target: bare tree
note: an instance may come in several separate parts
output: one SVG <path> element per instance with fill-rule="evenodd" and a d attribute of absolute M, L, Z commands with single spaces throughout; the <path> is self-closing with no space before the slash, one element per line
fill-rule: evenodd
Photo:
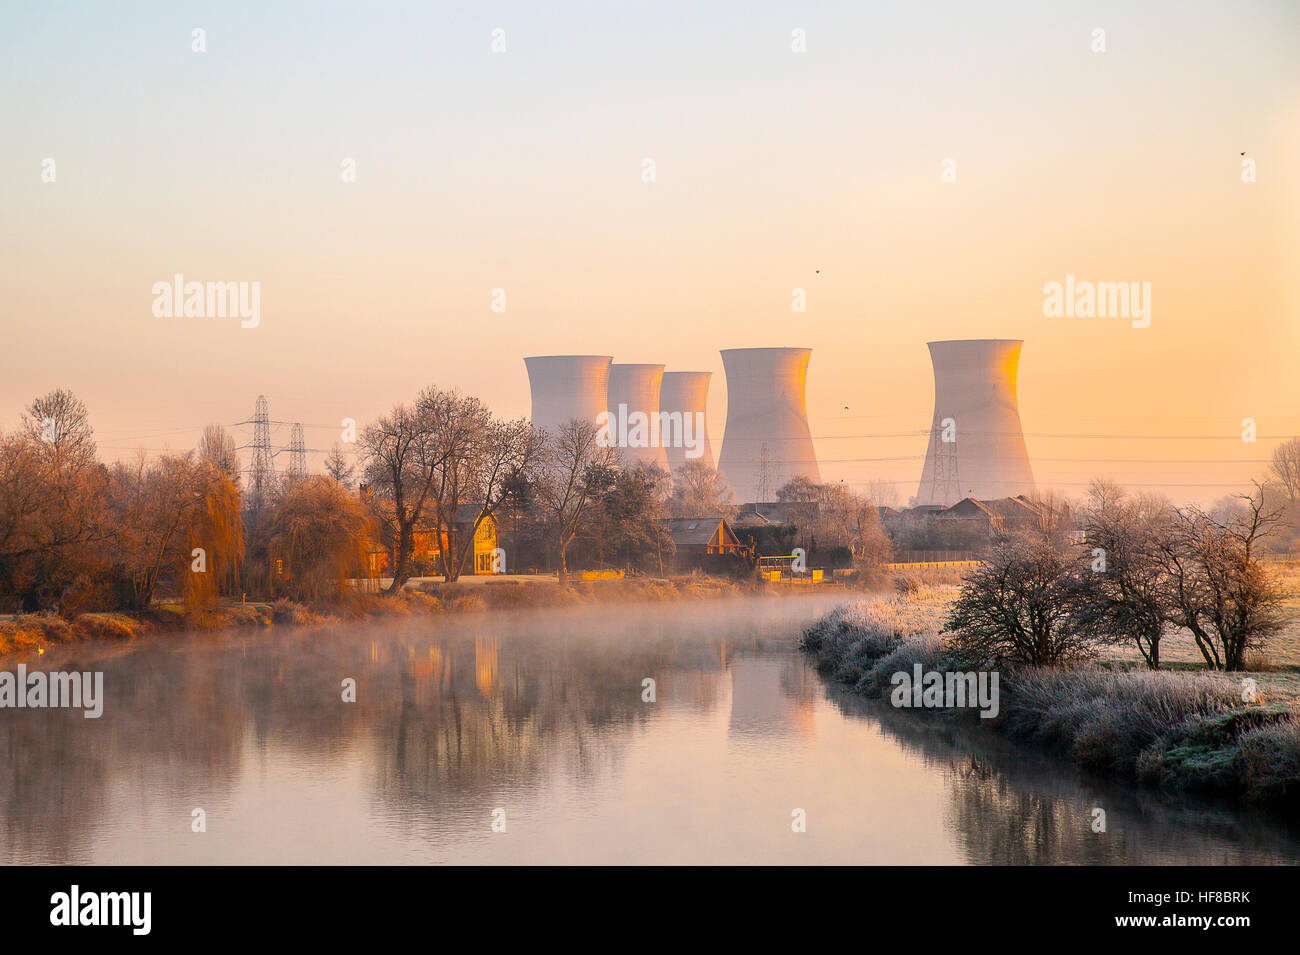
<path fill-rule="evenodd" d="M 872 478 L 867 482 L 866 497 L 879 507 L 897 507 L 901 499 L 896 483 L 880 478 Z"/>
<path fill-rule="evenodd" d="M 559 427 L 557 433 L 547 440 L 538 473 L 536 500 L 544 516 L 554 551 L 560 585 L 566 585 L 568 579 L 567 550 L 587 516 L 589 508 L 612 483 L 618 461 L 618 449 L 598 442 L 598 429 L 594 423 L 578 419 L 573 419 Z"/>
<path fill-rule="evenodd" d="M 95 461 L 97 451 L 87 408 L 71 391 L 59 389 L 34 400 L 28 406 L 23 424 L 25 432 L 37 446 L 45 448 L 65 467 L 85 467 Z"/>
<path fill-rule="evenodd" d="M 893 558 L 894 544 L 885 529 L 875 502 L 861 496 L 854 496 L 854 505 L 848 515 L 847 525 L 850 532 L 850 547 L 855 566 L 860 570 L 879 570 Z"/>
<path fill-rule="evenodd" d="M 479 451 L 492 422 L 491 414 L 478 399 L 452 390 L 429 389 L 420 396 L 416 409 L 429 429 L 429 453 L 434 460 L 433 479 L 430 485 L 430 520 L 438 543 L 439 563 L 446 581 L 458 579 L 460 569 L 460 536 L 457 522 L 462 505 L 469 501 L 476 481 Z M 482 518 L 481 512 L 473 519 L 473 527 L 477 528 Z"/>
<path fill-rule="evenodd" d="M 784 503 L 810 503 L 818 501 L 824 492 L 824 486 L 813 482 L 807 475 L 799 474 L 792 478 L 777 490 L 777 500 Z"/>
<path fill-rule="evenodd" d="M 961 656 L 977 664 L 1022 663 L 1036 665 L 1052 665 L 1085 658 L 1091 654 L 1086 638 L 1071 625 L 1072 577 L 1077 556 L 1074 546 L 1056 536 L 1035 531 L 1017 531 L 997 539 L 987 560 L 965 577 L 960 593 L 953 606 L 945 628 L 953 633 L 952 646 Z"/>
<path fill-rule="evenodd" d="M 355 472 L 355 467 L 348 459 L 338 443 L 335 443 L 324 460 L 324 467 L 327 474 L 342 486 L 350 489 Z"/>
<path fill-rule="evenodd" d="M 35 400 L 27 407 L 20 432 L 0 440 L 0 578 L 6 590 L 20 597 L 20 602 L 32 608 L 58 605 L 67 590 L 89 565 L 100 560 L 94 551 L 106 536 L 103 514 L 107 471 L 97 460 L 93 433 L 85 405 L 70 392 L 58 390 Z"/>
<path fill-rule="evenodd" d="M 428 391 L 420 397 L 419 413 L 429 423 L 430 449 L 436 461 L 430 493 L 432 523 L 439 540 L 439 562 L 445 581 L 457 581 L 473 549 L 474 539 L 483 521 L 493 516 L 520 476 L 528 473 L 537 455 L 538 443 L 527 420 L 499 422 L 477 398 L 454 391 Z"/>
<path fill-rule="evenodd" d="M 540 434 L 534 431 L 526 418 L 500 422 L 487 414 L 470 446 L 467 464 L 470 478 L 466 493 L 457 501 L 448 500 L 442 509 L 450 518 L 447 524 L 447 546 L 443 554 L 444 577 L 448 582 L 458 579 L 473 551 L 474 540 L 484 520 L 493 519 L 505 505 L 507 499 L 520 485 L 529 481 L 538 464 L 543 447 Z M 461 535 L 455 520 L 456 513 L 462 506 L 473 514 L 472 521 Z"/>
<path fill-rule="evenodd" d="M 1241 498 L 1245 506 L 1240 513 L 1223 522 L 1195 507 L 1174 509 L 1175 525 L 1172 533 L 1162 542 L 1158 552 L 1165 573 L 1170 622 L 1190 631 L 1207 664 L 1215 669 L 1240 670 L 1247 650 L 1260 646 L 1267 637 L 1281 629 L 1279 610 L 1283 595 L 1275 579 L 1259 558 L 1263 543 L 1275 530 L 1280 514 L 1265 509 L 1263 488 L 1257 484 L 1254 492 Z"/>
<path fill-rule="evenodd" d="M 425 516 L 431 492 L 441 462 L 428 413 L 429 403 L 422 394 L 414 409 L 399 403 L 391 412 L 365 428 L 358 443 L 368 484 L 374 493 L 372 505 L 376 513 L 393 528 L 396 541 L 392 581 L 386 591 L 389 595 L 398 593 L 409 578 L 417 526 Z"/>
<path fill-rule="evenodd" d="M 1294 437 L 1277 446 L 1274 450 L 1268 471 L 1285 492 L 1289 503 L 1294 504 L 1300 499 L 1300 438 Z"/>
<path fill-rule="evenodd" d="M 700 517 L 717 515 L 728 518 L 735 514 L 734 494 L 719 472 L 701 460 L 688 460 L 683 466 L 677 469 L 673 477 L 672 493 L 668 505 L 671 514 L 676 517 Z"/>
<path fill-rule="evenodd" d="M 1168 592 L 1159 553 L 1161 542 L 1167 540 L 1171 531 L 1171 510 L 1165 501 L 1149 496 L 1130 498 L 1115 484 L 1097 480 L 1092 486 L 1084 517 L 1087 553 L 1076 578 L 1076 598 L 1072 607 L 1073 623 L 1082 633 L 1102 642 L 1134 642 L 1150 669 L 1160 668 L 1160 642 L 1169 621 Z"/>

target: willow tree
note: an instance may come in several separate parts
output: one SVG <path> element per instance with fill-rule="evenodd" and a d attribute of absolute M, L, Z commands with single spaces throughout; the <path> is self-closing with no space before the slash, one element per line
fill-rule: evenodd
<path fill-rule="evenodd" d="M 212 465 L 228 476 L 231 482 L 238 485 L 240 480 L 240 464 L 233 435 L 220 424 L 210 424 L 204 429 L 197 449 L 199 460 Z"/>
<path fill-rule="evenodd" d="M 367 542 L 371 532 L 371 517 L 362 504 L 336 481 L 327 476 L 313 475 L 289 484 L 275 506 L 270 521 L 272 553 L 284 562 L 286 577 L 281 586 L 283 591 L 296 600 L 317 602 L 338 599 L 344 593 L 349 577 L 361 575 L 365 560 Z"/>
<path fill-rule="evenodd" d="M 192 475 L 193 486 L 199 497 L 189 517 L 187 540 L 188 572 L 182 567 L 182 592 L 188 608 L 193 610 L 214 606 L 222 595 L 232 595 L 238 591 L 244 550 L 243 524 L 239 489 L 228 470 L 215 464 L 198 462 Z"/>

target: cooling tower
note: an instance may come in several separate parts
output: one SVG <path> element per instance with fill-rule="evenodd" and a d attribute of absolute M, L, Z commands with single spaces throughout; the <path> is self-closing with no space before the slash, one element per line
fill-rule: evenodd
<path fill-rule="evenodd" d="M 811 350 L 803 348 L 748 348 L 721 350 L 727 382 L 728 402 L 726 425 L 718 467 L 740 503 L 775 501 L 778 488 L 800 474 L 819 484 L 821 479 L 808 423 L 805 398 L 806 373 Z"/>
<path fill-rule="evenodd" d="M 608 356 L 537 356 L 524 358 L 531 386 L 532 408 L 531 420 L 534 427 L 543 429 L 554 435 L 560 426 L 575 417 L 596 424 L 599 416 L 607 410 L 607 389 L 612 358 Z"/>
<path fill-rule="evenodd" d="M 690 429 L 689 435 L 695 448 L 699 448 L 702 453 L 694 457 L 688 455 L 694 453 L 694 449 L 679 441 L 670 442 L 665 449 L 669 467 L 674 473 L 689 460 L 699 461 L 713 469 L 714 463 L 706 428 L 704 426 L 711 372 L 664 372 L 660 396 L 660 414 L 672 416 L 680 415 L 682 426 Z"/>
<path fill-rule="evenodd" d="M 1034 493 L 1034 482 L 1018 411 L 1017 378 L 1022 341 L 990 339 L 928 342 L 935 379 L 935 405 L 929 444 L 916 503 L 950 505 L 963 498 L 992 499 Z"/>
<path fill-rule="evenodd" d="M 611 432 L 626 464 L 632 466 L 641 463 L 656 466 L 665 471 L 670 471 L 660 429 L 660 395 L 665 366 L 661 364 L 638 364 L 614 363 L 609 366 L 608 389 L 608 407 L 611 417 Z M 645 421 L 644 430 L 638 429 L 638 420 Z M 638 413 L 644 415 L 643 420 L 633 417 Z"/>

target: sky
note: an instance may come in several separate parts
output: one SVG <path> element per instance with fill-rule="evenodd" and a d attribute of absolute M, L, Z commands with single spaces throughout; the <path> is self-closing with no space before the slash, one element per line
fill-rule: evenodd
<path fill-rule="evenodd" d="M 726 415 L 720 348 L 809 346 L 808 412 L 824 479 L 891 482 L 904 503 L 919 480 L 934 396 L 926 341 L 953 338 L 1022 338 L 1021 417 L 1039 485 L 1077 494 L 1097 475 L 1188 499 L 1214 499 L 1261 473 L 1274 445 L 1300 428 L 1300 6 L 1293 2 L 1003 3 L 693 3 L 6 3 L 0 13 L 0 424 L 11 429 L 28 400 L 57 386 L 73 389 L 89 406 L 105 459 L 191 448 L 205 423 L 226 423 L 247 444 L 255 397 L 266 394 L 273 420 L 304 423 L 308 448 L 329 449 L 345 416 L 363 423 L 432 384 L 471 392 L 508 418 L 530 411 L 524 355 L 589 353 L 714 373 L 709 416 L 716 457 Z M 237 318 L 155 317 L 153 285 L 178 273 L 190 280 L 260 282 L 260 324 L 244 329 Z M 1069 274 L 1082 281 L 1151 283 L 1151 320 L 1045 316 L 1043 286 Z M 1255 182 L 1243 182 L 1242 152 L 1255 161 Z M 792 311 L 794 289 L 806 291 L 806 312 Z M 1257 441 L 1241 440 L 1245 418 L 1254 419 Z M 505 290 L 505 312 L 492 311 L 494 289 Z"/>

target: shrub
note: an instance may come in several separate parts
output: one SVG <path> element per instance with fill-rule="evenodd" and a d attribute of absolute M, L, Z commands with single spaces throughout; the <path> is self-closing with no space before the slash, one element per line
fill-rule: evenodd
<path fill-rule="evenodd" d="M 879 660 L 894 652 L 909 638 L 924 636 L 937 637 L 941 627 L 945 605 L 957 591 L 951 587 L 924 587 L 909 593 L 873 598 L 837 608 L 805 631 L 801 645 L 806 651 L 816 654 L 818 668 L 845 682 L 858 683 Z"/>
<path fill-rule="evenodd" d="M 1246 731 L 1240 738 L 1244 782 L 1247 798 L 1257 802 L 1282 803 L 1293 805 L 1300 801 L 1300 721 L 1291 717 Z"/>
<path fill-rule="evenodd" d="M 1071 623 L 1073 566 L 1077 556 L 1068 542 L 1041 532 L 1016 532 L 996 541 L 987 560 L 967 576 L 945 627 L 954 634 L 953 650 L 973 665 L 1013 663 L 1048 665 L 1084 659 L 1092 654 L 1086 638 Z"/>
<path fill-rule="evenodd" d="M 141 633 L 146 632 L 152 629 L 147 622 L 123 614 L 111 613 L 84 613 L 75 619 L 74 626 L 87 637 L 99 639 L 133 639 Z"/>
<path fill-rule="evenodd" d="M 277 624 L 311 625 L 323 622 L 324 618 L 305 607 L 286 598 L 280 598 L 273 603 L 271 615 L 273 622 Z"/>
<path fill-rule="evenodd" d="M 1003 718 L 1009 733 L 1068 748 L 1078 765 L 1136 777 L 1138 757 L 1150 744 L 1173 733 L 1189 719 L 1216 715 L 1241 705 L 1239 689 L 1233 682 L 1208 675 L 1192 675 L 1163 672 L 1117 672 L 1091 667 L 1079 669 L 1027 668 L 1012 672 L 1003 679 Z"/>

